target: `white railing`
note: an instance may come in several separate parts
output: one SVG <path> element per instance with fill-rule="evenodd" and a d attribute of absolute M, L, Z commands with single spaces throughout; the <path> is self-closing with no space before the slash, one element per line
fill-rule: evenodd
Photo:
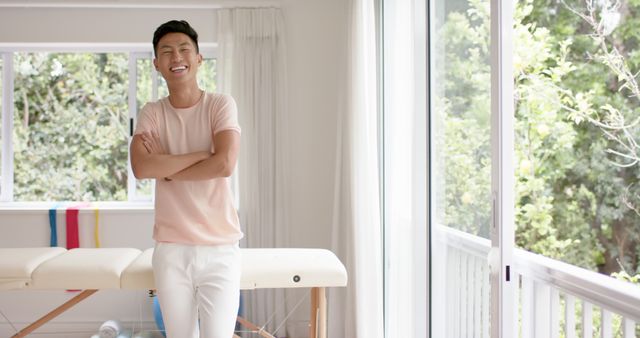
<path fill-rule="evenodd" d="M 514 275 L 519 282 L 518 315 L 519 320 L 518 331 L 521 338 L 594 337 L 594 333 L 603 338 L 621 337 L 626 338 L 635 338 L 640 320 L 640 287 L 610 277 L 516 248 L 514 255 Z M 441 304 L 445 309 L 433 309 L 434 337 L 489 337 L 489 314 L 490 290 L 487 257 L 490 247 L 489 240 L 445 227 L 437 227 L 433 232 L 434 239 L 432 251 L 434 256 L 432 277 L 433 287 L 432 298 L 436 307 Z"/>

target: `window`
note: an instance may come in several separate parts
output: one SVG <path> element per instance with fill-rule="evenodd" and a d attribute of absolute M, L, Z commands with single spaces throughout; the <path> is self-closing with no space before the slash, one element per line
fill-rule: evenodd
<path fill-rule="evenodd" d="M 13 159 L 13 167 L 7 161 L 3 161 L 3 174 L 13 170 L 12 179 L 2 181 L 11 186 L 1 186 L 4 201 L 32 202 L 37 201 L 151 201 L 153 193 L 153 180 L 135 180 L 128 163 L 128 146 L 131 124 L 144 103 L 167 95 L 166 85 L 152 66 L 152 52 L 128 51 L 124 49 L 104 52 L 84 51 L 9 51 L 4 54 L 12 59 L 12 65 L 6 65 L 1 71 L 13 79 L 13 101 L 4 103 L 13 107 L 13 123 L 3 119 L 4 130 L 10 130 L 13 135 L 11 148 L 3 147 Z M 215 60 L 211 56 L 211 50 L 202 50 L 206 57 L 199 72 L 199 83 L 204 90 L 215 91 Z"/>
<path fill-rule="evenodd" d="M 433 337 L 492 335 L 591 336 L 597 330 L 603 336 L 632 336 L 638 332 L 636 310 L 626 311 L 630 304 L 637 304 L 637 289 L 626 294 L 621 290 L 632 290 L 633 286 L 580 269 L 585 268 L 637 284 L 639 279 L 638 177 L 638 96 L 637 75 L 640 70 L 637 28 L 640 5 L 630 1 L 522 1 L 514 2 L 471 0 L 449 1 L 430 1 L 429 52 L 430 141 L 431 301 L 431 328 Z"/>
<path fill-rule="evenodd" d="M 126 201 L 127 155 L 127 55 L 123 53 L 78 53 L 16 52 L 14 56 L 14 108 L 13 131 L 14 175 L 13 198 L 17 201 Z"/>
<path fill-rule="evenodd" d="M 637 184 L 640 172 L 637 142 L 639 133 L 637 113 L 639 108 L 637 75 L 640 70 L 638 36 L 640 4 L 632 1 L 561 1 L 548 8 L 529 1 L 517 6 L 514 25 L 515 29 L 516 137 L 517 221 L 516 244 L 523 249 L 640 285 L 640 191 Z M 609 330 L 616 336 L 622 336 L 625 328 L 619 315 L 614 314 Z M 595 315 L 594 329 L 605 333 L 604 314 Z M 640 334 L 640 327 L 627 324 L 630 330 Z M 606 313 L 602 308 L 593 312 Z"/>
<path fill-rule="evenodd" d="M 491 20 L 488 0 L 473 1 L 465 0 L 439 0 L 432 3 L 432 13 L 430 57 L 431 66 L 430 97 L 431 195 L 432 294 L 432 337 L 488 336 L 490 331 L 490 297 L 489 268 L 486 261 L 487 252 L 479 247 L 470 247 L 456 242 L 457 238 L 475 238 L 489 247 L 490 229 L 492 220 L 491 185 L 492 174 L 491 141 L 491 107 L 490 26 Z"/>
<path fill-rule="evenodd" d="M 640 13 L 640 4 L 632 2 L 599 1 L 594 3 L 582 1 L 559 2 L 550 8 L 538 6 L 536 2 L 528 1 L 517 6 L 515 18 L 515 67 L 516 91 L 517 221 L 516 244 L 524 249 L 609 275 L 617 273 L 640 276 L 640 224 L 638 179 L 640 175 L 637 146 L 638 136 L 637 113 L 639 109 L 637 75 L 640 68 L 637 31 L 640 26 L 636 13 Z"/>

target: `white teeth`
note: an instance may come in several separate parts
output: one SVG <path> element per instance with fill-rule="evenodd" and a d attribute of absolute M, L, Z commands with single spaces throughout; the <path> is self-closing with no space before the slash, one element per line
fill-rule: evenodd
<path fill-rule="evenodd" d="M 186 69 L 186 66 L 177 66 L 179 67 L 173 67 L 169 69 L 172 71 L 181 71 Z"/>

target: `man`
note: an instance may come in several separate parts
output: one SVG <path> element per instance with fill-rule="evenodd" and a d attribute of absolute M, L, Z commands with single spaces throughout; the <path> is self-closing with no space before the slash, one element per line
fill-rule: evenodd
<path fill-rule="evenodd" d="M 196 76 L 203 58 L 198 49 L 197 33 L 187 22 L 173 20 L 158 27 L 153 38 L 155 57 L 153 64 L 166 80 L 169 96 L 146 104 L 141 110 L 130 149 L 132 169 L 137 178 L 156 178 L 154 239 L 156 243 L 153 259 L 155 281 L 167 337 L 172 338 L 193 338 L 198 337 L 215 338 L 228 338 L 232 336 L 239 304 L 240 258 L 238 243 L 242 236 L 228 180 L 235 167 L 240 145 L 240 128 L 237 122 L 237 109 L 234 99 L 227 95 L 206 93 L 198 87 Z"/>

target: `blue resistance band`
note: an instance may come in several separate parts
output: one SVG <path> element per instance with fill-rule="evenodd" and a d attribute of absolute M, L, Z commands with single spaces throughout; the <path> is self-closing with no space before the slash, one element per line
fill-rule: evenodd
<path fill-rule="evenodd" d="M 54 208 L 49 210 L 49 220 L 51 232 L 50 242 L 50 246 L 52 247 L 56 247 L 57 245 L 57 234 L 56 213 L 56 209 Z"/>
<path fill-rule="evenodd" d="M 51 236 L 50 237 L 50 246 L 53 247 L 57 247 L 58 245 L 57 234 L 57 213 L 58 203 L 56 203 L 49 211 L 49 219 Z"/>

